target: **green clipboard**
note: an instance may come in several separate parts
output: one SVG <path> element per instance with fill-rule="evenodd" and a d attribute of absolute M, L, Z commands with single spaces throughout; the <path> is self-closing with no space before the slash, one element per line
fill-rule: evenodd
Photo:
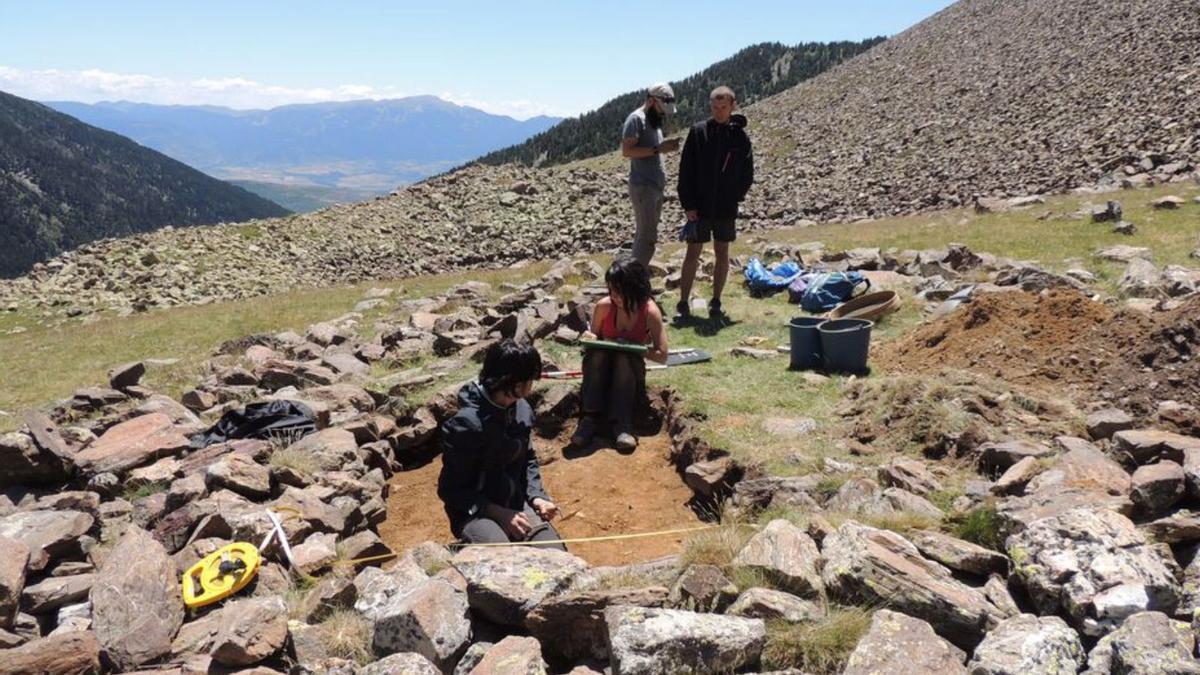
<path fill-rule="evenodd" d="M 599 340 L 581 340 L 580 342 L 584 347 L 591 348 L 603 349 L 640 354 L 645 354 L 648 350 L 648 346 L 629 343 L 622 343 L 613 341 Z"/>

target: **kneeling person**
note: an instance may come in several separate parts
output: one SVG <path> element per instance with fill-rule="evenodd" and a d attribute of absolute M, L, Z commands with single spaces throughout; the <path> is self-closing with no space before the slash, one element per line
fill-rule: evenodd
<path fill-rule="evenodd" d="M 491 346 L 486 353 L 479 380 L 464 385 L 458 395 L 460 406 L 458 413 L 443 425 L 443 464 L 438 483 L 438 494 L 443 502 L 454 534 L 469 543 L 486 543 L 556 541 L 561 538 L 550 523 L 558 514 L 558 509 L 543 488 L 539 464 L 531 442 L 533 411 L 525 399 L 542 370 L 541 356 L 533 347 L 505 339 Z M 541 547 L 567 550 L 559 542 Z"/>
<path fill-rule="evenodd" d="M 596 304 L 589 330 L 600 339 L 649 346 L 646 355 L 591 347 L 584 355 L 581 392 L 583 416 L 571 441 L 577 448 L 589 444 L 600 422 L 609 421 L 617 449 L 629 450 L 636 447 L 637 441 L 631 430 L 636 401 L 645 389 L 645 359 L 665 363 L 668 357 L 668 343 L 661 310 L 653 300 L 649 272 L 646 266 L 634 259 L 624 258 L 613 262 L 606 274 L 609 296 Z"/>

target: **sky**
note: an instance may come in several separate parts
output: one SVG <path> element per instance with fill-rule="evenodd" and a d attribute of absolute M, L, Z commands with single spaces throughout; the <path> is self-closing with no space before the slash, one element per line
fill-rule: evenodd
<path fill-rule="evenodd" d="M 37 100 L 122 100 L 166 104 L 206 104 L 242 108 L 267 108 L 283 104 L 433 94 L 453 102 L 523 119 L 536 115 L 574 116 L 589 111 L 612 97 L 659 81 L 681 79 L 754 43 L 857 40 L 877 35 L 894 35 L 951 4 L 950 0 L 744 0 L 740 3 L 703 0 L 639 2 L 623 0 L 357 1 L 332 2 L 259 0 L 186 2 L 133 0 L 111 1 L 0 0 L 0 91 Z"/>

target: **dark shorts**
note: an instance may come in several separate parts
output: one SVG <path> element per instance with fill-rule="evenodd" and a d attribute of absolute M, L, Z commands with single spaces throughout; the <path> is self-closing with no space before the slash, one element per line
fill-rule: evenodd
<path fill-rule="evenodd" d="M 736 240 L 735 217 L 725 218 L 703 218 L 698 222 L 694 236 L 688 239 L 689 243 L 706 243 L 714 239 L 720 242 L 732 242 Z"/>

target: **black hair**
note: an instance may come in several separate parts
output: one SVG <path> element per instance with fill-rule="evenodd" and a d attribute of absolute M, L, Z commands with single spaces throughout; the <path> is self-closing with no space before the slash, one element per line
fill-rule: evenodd
<path fill-rule="evenodd" d="M 646 110 L 646 114 L 647 122 L 651 128 L 658 129 L 662 127 L 664 122 L 663 117 L 652 105 L 650 108 Z"/>
<path fill-rule="evenodd" d="M 479 378 L 480 383 L 489 394 L 504 393 L 510 396 L 516 396 L 516 389 L 522 383 L 540 378 L 542 367 L 542 360 L 540 354 L 532 345 L 519 343 L 510 338 L 505 338 L 493 344 L 487 349 Z"/>
<path fill-rule="evenodd" d="M 608 269 L 605 278 L 606 284 L 621 297 L 626 312 L 633 313 L 652 298 L 652 291 L 649 272 L 646 266 L 634 258 L 624 257 L 615 259 Z"/>

